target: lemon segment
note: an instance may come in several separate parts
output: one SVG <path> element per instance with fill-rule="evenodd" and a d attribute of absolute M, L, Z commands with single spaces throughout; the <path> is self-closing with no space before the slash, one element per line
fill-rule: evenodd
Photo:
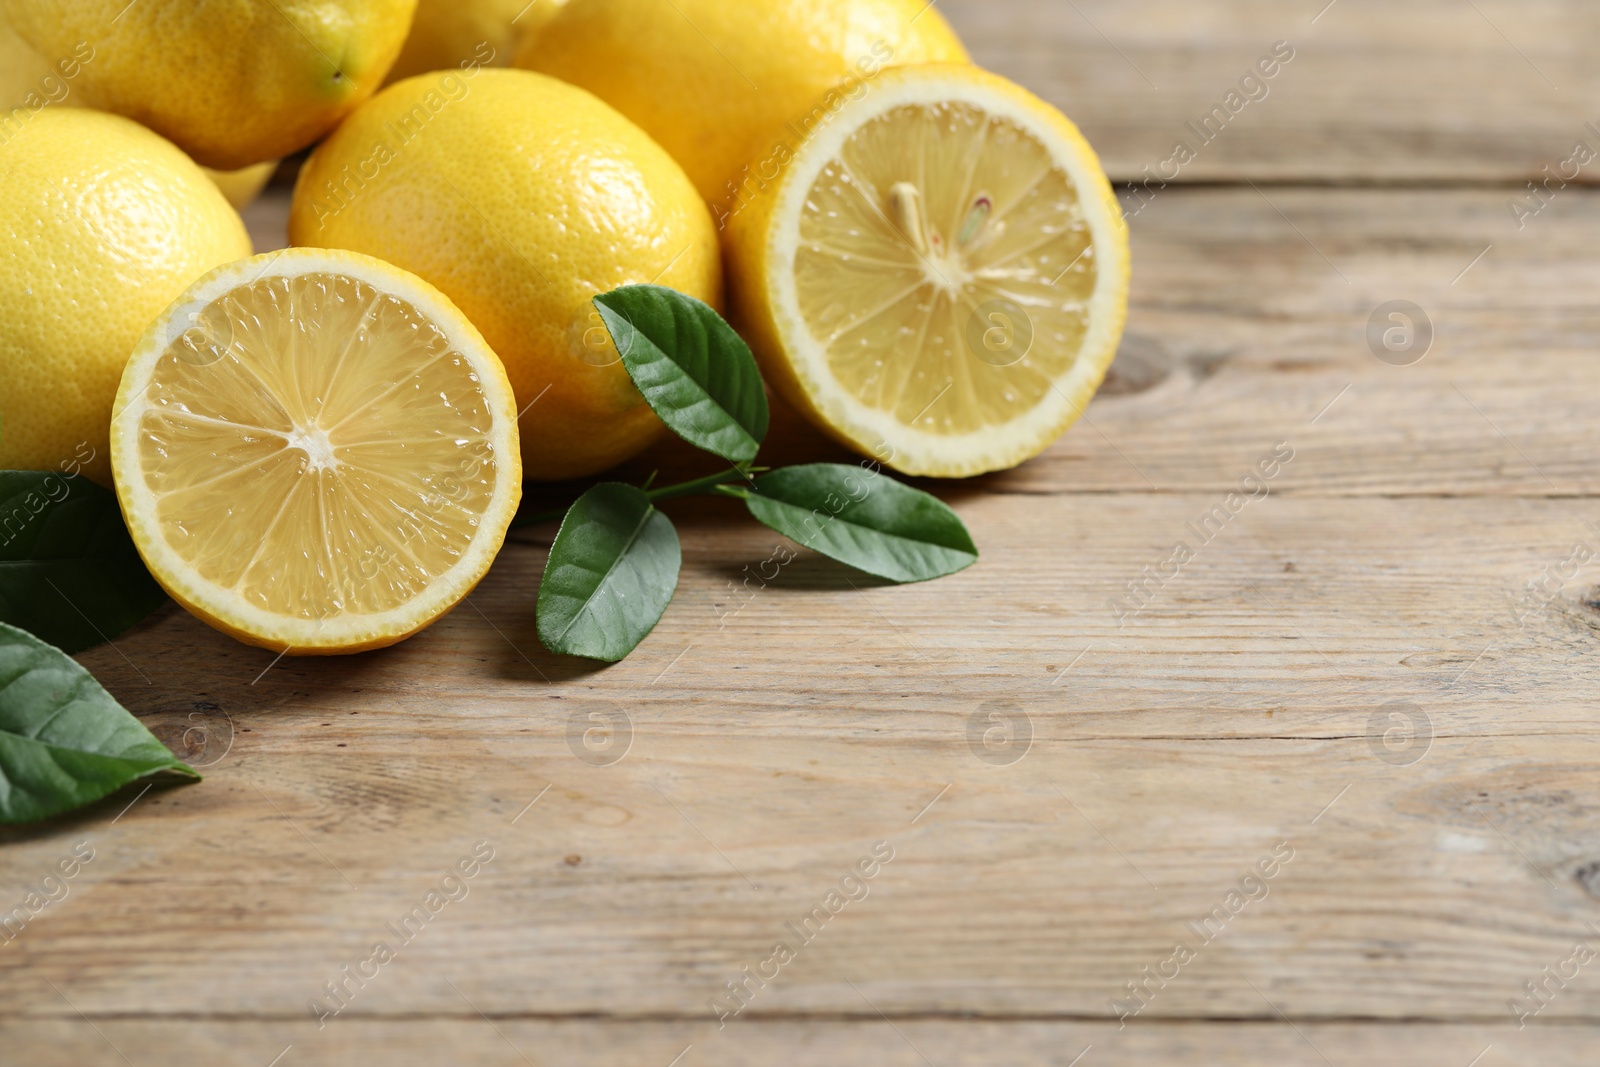
<path fill-rule="evenodd" d="M 293 654 L 348 652 L 389 645 L 428 625 L 465 596 L 489 568 L 519 502 L 521 477 L 515 403 L 499 361 L 458 310 L 427 284 L 388 265 L 356 254 L 299 249 L 231 263 L 201 280 L 151 326 L 126 369 L 113 418 L 112 458 L 120 500 L 139 551 L 161 584 L 192 612 L 241 640 Z"/>
<path fill-rule="evenodd" d="M 1080 415 L 1114 357 L 1125 317 L 1129 262 L 1125 224 L 1098 161 L 1075 127 L 1055 110 L 1003 79 L 968 66 L 935 65 L 884 72 L 874 91 L 846 108 L 802 145 L 784 175 L 734 214 L 730 242 L 733 283 L 765 371 L 787 398 L 842 441 L 909 474 L 960 477 L 1013 466 L 1043 450 Z"/>

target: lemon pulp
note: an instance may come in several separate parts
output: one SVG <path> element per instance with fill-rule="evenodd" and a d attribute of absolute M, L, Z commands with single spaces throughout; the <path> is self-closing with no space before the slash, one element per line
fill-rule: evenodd
<path fill-rule="evenodd" d="M 156 503 L 155 526 L 171 551 L 203 580 L 272 615 L 310 621 L 388 612 L 405 605 L 462 560 L 497 489 L 497 460 L 491 398 L 469 359 L 428 316 L 404 299 L 337 272 L 313 272 L 241 284 L 204 305 L 156 360 L 144 388 L 137 443 L 142 481 Z"/>
<path fill-rule="evenodd" d="M 1078 358 L 1088 329 L 1090 302 L 1099 280 L 1093 238 L 1076 186 L 1045 145 L 1018 123 L 965 102 L 942 101 L 899 106 L 865 122 L 823 168 L 803 202 L 794 272 L 800 314 L 841 388 L 862 404 L 927 433 L 957 435 L 1003 424 L 1036 407 Z"/>

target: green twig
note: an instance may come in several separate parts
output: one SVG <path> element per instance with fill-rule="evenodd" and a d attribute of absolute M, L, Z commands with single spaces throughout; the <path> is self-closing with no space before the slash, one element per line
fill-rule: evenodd
<path fill-rule="evenodd" d="M 721 473 L 677 485 L 650 491 L 647 494 L 652 503 L 669 499 L 715 492 L 719 487 L 731 483 L 747 481 L 752 473 L 763 472 L 769 468 L 753 468 L 740 466 Z"/>
<path fill-rule="evenodd" d="M 732 483 L 748 481 L 752 474 L 764 472 L 770 468 L 740 465 L 723 472 L 676 485 L 649 490 L 646 494 L 652 503 L 689 496 L 716 493 L 719 489 Z M 571 505 L 559 509 L 528 513 L 525 505 L 518 512 L 511 524 L 511 529 L 564 519 Z"/>

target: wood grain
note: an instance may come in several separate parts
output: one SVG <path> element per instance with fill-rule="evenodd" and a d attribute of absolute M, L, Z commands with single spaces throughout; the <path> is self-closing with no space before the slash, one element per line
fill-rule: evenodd
<path fill-rule="evenodd" d="M 743 1021 L 721 1032 L 694 1030 L 673 1022 L 488 1019 L 472 1014 L 464 1003 L 458 1017 L 392 1021 L 352 1020 L 326 1030 L 286 1035 L 281 1023 L 102 1019 L 99 1032 L 62 1021 L 0 1022 L 0 1043 L 39 1050 L 29 1067 L 79 1067 L 94 1063 L 121 1064 L 112 1044 L 134 1063 L 193 1062 L 222 1067 L 262 1067 L 281 1053 L 281 1064 L 343 1065 L 366 1062 L 419 1067 L 450 1063 L 512 1067 L 566 1064 L 632 1064 L 665 1067 L 672 1063 L 725 1067 L 762 1063 L 815 1067 L 857 1062 L 893 1067 L 998 1067 L 1023 1064 L 1126 1067 L 1154 1063 L 1227 1064 L 1231 1067 L 1281 1067 L 1285 1064 L 1366 1064 L 1372 1067 L 1464 1067 L 1476 1057 L 1479 1067 L 1537 1063 L 1541 1067 L 1588 1067 L 1599 1033 L 1593 1027 L 1549 1027 L 1521 1032 L 1482 1025 L 1260 1023 L 1242 1024 L 1194 1023 L 1131 1027 L 1122 1034 L 1080 1023 L 904 1019 Z"/>
<path fill-rule="evenodd" d="M 1362 0 L 1224 0 L 1199 4 L 1185 0 L 942 0 L 939 7 L 962 34 L 977 61 L 1012 77 L 1058 105 L 1081 126 L 1117 181 L 1133 181 L 1171 155 L 1176 141 L 1187 141 L 1198 157 L 1182 168 L 1181 181 L 1255 181 L 1451 183 L 1493 181 L 1519 185 L 1570 156 L 1574 141 L 1584 139 L 1600 150 L 1600 136 L 1583 127 L 1600 117 L 1594 106 L 1600 79 L 1587 47 L 1600 32 L 1600 12 L 1581 0 L 1473 0 L 1417 0 L 1385 5 Z M 1287 41 L 1296 55 L 1266 86 L 1267 96 L 1244 106 L 1209 144 L 1185 128 L 1209 112 L 1278 41 Z"/>
<path fill-rule="evenodd" d="M 1266 498 L 1241 514 L 1139 619 L 1120 629 L 1105 604 L 1114 580 L 1157 558 L 1207 496 L 982 496 L 962 504 L 987 561 L 944 584 L 851 590 L 850 577 L 816 561 L 798 564 L 720 630 L 716 610 L 732 562 L 763 559 L 770 537 L 686 515 L 687 572 L 674 611 L 634 657 L 610 671 L 579 671 L 537 650 L 529 594 L 543 559 L 537 543 L 510 548 L 470 604 L 406 646 L 351 662 L 284 660 L 234 646 L 175 612 L 85 659 L 123 701 L 165 730 L 193 720 L 239 731 L 203 786 L 151 794 L 111 827 L 121 802 L 54 828 L 7 834 L 12 896 L 81 835 L 100 852 L 70 896 L 0 954 L 14 1012 L 62 1014 L 60 990 L 87 1014 L 296 1015 L 481 838 L 495 843 L 496 861 L 354 1004 L 363 1016 L 451 1011 L 451 981 L 488 1013 L 702 1017 L 725 981 L 759 960 L 881 839 L 896 858 L 756 1002 L 763 1014 L 856 1014 L 863 994 L 883 1012 L 1094 1018 L 1282 841 L 1296 852 L 1277 879 L 1143 1014 L 1272 1018 L 1257 989 L 1294 1017 L 1503 1020 L 1522 983 L 1564 959 L 1597 911 L 1590 872 L 1600 814 L 1590 783 L 1600 763 L 1580 658 L 1600 623 L 1580 582 L 1518 624 L 1512 611 L 1521 581 L 1564 553 L 1576 515 L 1570 501 L 1531 501 L 1511 512 L 1494 500 Z M 627 713 L 633 735 L 626 759 L 602 768 L 577 759 L 568 736 L 590 711 Z M 1031 725 L 1032 750 L 1010 767 L 983 762 L 970 723 L 993 711 Z M 1433 738 L 1408 767 L 1379 758 L 1390 702 L 1405 701 Z M 1575 982 L 1542 1015 L 1571 1023 L 1596 1012 L 1595 987 Z"/>

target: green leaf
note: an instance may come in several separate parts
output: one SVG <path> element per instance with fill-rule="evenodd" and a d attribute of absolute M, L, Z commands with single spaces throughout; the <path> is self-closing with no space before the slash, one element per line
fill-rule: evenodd
<path fill-rule="evenodd" d="M 640 489 L 618 483 L 602 483 L 587 491 L 568 511 L 552 547 L 536 601 L 539 639 L 551 651 L 615 663 L 628 655 L 658 623 L 675 592 L 681 561 L 680 541 L 673 526 Z"/>
<path fill-rule="evenodd" d="M 770 414 L 759 370 L 748 346 L 714 309 L 698 300 L 666 287 L 634 284 L 596 297 L 594 302 L 631 378 L 659 418 L 685 441 L 735 464 L 753 461 L 767 432 Z"/>
<path fill-rule="evenodd" d="M 84 806 L 137 779 L 168 770 L 198 779 L 200 775 L 175 757 L 68 655 L 19 629 L 0 623 L 0 823 L 30 822 Z"/>
<path fill-rule="evenodd" d="M 757 520 L 803 545 L 862 571 L 895 582 L 917 582 L 958 572 L 978 560 L 978 552 L 964 524 L 947 505 L 930 495 L 869 469 L 839 464 L 815 464 L 780 469 L 757 479 L 753 490 L 733 489 Z"/>
<path fill-rule="evenodd" d="M 69 652 L 77 652 L 116 637 L 162 604 L 166 596 L 144 566 L 128 534 L 115 495 L 87 479 L 50 472 L 0 471 L 0 621 L 20 627 Z"/>

